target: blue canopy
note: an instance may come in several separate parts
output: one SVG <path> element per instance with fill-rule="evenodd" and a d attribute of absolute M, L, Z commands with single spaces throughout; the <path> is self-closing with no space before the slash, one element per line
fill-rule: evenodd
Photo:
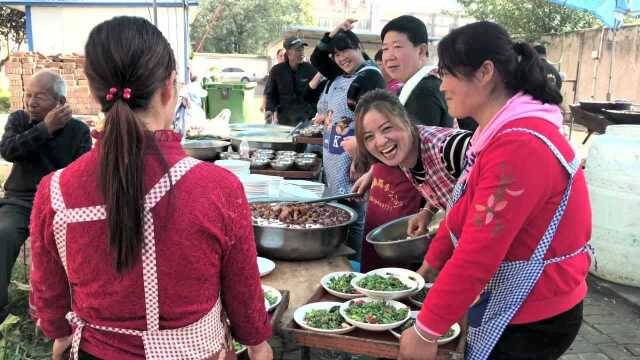
<path fill-rule="evenodd" d="M 606 27 L 613 28 L 619 28 L 623 23 L 623 18 L 628 15 L 633 16 L 640 16 L 640 0 L 548 0 L 551 2 L 564 6 L 580 10 L 588 11 L 602 21 Z"/>

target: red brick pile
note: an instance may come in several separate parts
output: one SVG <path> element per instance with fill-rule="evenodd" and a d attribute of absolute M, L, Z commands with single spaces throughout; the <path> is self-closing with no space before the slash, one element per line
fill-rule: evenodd
<path fill-rule="evenodd" d="M 14 53 L 5 65 L 5 71 L 10 82 L 10 90 L 11 94 L 10 105 L 10 111 L 13 111 L 25 108 L 23 104 L 25 89 L 31 76 L 35 73 L 41 70 L 46 69 L 59 73 L 63 78 L 67 85 L 67 101 L 70 105 L 74 115 L 97 115 L 100 111 L 100 106 L 92 97 L 83 68 L 85 60 L 83 56 L 77 55 L 63 55 L 47 56 L 37 53 Z"/>

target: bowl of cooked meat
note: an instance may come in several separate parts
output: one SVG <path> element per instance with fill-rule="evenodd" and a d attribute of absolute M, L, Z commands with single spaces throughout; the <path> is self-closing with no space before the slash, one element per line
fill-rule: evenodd
<path fill-rule="evenodd" d="M 348 228 L 357 218 L 357 213 L 347 206 L 337 203 L 315 204 L 293 203 L 252 203 L 251 207 L 255 238 L 258 252 L 261 256 L 283 260 L 307 260 L 324 258 L 333 252 L 346 240 Z"/>

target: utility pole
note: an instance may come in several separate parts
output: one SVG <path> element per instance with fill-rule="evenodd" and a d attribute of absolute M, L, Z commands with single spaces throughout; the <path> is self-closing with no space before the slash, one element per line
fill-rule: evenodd
<path fill-rule="evenodd" d="M 157 28 L 158 25 L 157 12 L 157 1 L 155 0 L 153 0 L 153 16 L 154 24 Z"/>

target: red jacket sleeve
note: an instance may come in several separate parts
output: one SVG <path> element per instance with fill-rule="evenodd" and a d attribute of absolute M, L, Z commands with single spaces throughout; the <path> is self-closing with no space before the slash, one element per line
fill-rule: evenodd
<path fill-rule="evenodd" d="M 464 217 L 461 219 L 451 219 L 449 223 L 463 224 L 458 246 L 443 267 L 435 284 L 429 292 L 418 318 L 421 325 L 437 333 L 445 333 L 451 325 L 461 318 L 495 273 L 517 236 L 532 213 L 550 196 L 551 188 L 550 182 L 557 177 L 558 163 L 546 146 L 539 140 L 531 136 L 520 134 L 502 135 L 486 148 L 479 158 L 469 180 L 468 189 L 461 202 L 470 196 L 466 212 L 458 211 L 455 215 Z M 433 260 L 437 267 L 447 254 L 437 246 L 433 251 L 429 251 L 427 258 Z M 439 232 L 440 238 L 436 244 L 445 239 L 442 227 Z M 528 246 L 516 242 L 515 246 Z"/>
<path fill-rule="evenodd" d="M 53 339 L 60 338 L 71 334 L 71 328 L 64 316 L 71 310 L 71 302 L 67 276 L 56 248 L 53 230 L 53 224 L 54 212 L 51 206 L 50 195 L 50 182 L 51 176 L 47 176 L 41 181 L 36 194 L 31 215 L 30 228 L 30 239 L 32 259 L 30 277 L 31 290 L 29 302 L 32 316 L 38 321 L 40 327 L 45 335 Z"/>
<path fill-rule="evenodd" d="M 256 258 L 256 247 L 253 232 L 251 213 L 241 184 L 236 180 L 228 193 L 229 199 L 225 202 L 228 204 L 225 229 L 229 246 L 224 251 L 221 273 L 221 290 L 224 307 L 230 319 L 234 338 L 245 345 L 256 345 L 271 337 L 271 327 L 264 303 L 264 298 Z"/>
<path fill-rule="evenodd" d="M 454 249 L 450 237 L 449 231 L 446 225 L 446 216 L 441 222 L 425 256 L 425 260 L 429 265 L 432 268 L 439 270 L 443 267 L 445 263 L 451 256 Z"/>

